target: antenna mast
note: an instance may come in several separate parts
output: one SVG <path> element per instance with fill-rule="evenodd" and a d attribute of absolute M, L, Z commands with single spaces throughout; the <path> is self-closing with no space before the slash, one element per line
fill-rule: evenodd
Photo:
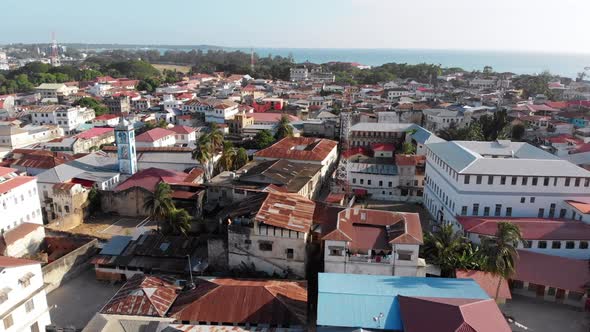
<path fill-rule="evenodd" d="M 52 32 L 52 37 L 51 54 L 50 59 L 51 65 L 56 67 L 62 65 L 60 64 L 58 46 L 55 35 L 55 32 Z"/>

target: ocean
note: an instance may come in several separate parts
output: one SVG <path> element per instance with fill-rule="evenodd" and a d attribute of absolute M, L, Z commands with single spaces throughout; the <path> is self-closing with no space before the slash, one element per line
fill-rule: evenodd
<path fill-rule="evenodd" d="M 570 54 L 548 53 L 516 52 L 452 50 L 400 49 L 300 49 L 270 48 L 254 48 L 255 52 L 262 57 L 269 54 L 285 56 L 292 55 L 296 62 L 304 62 L 323 63 L 332 61 L 357 62 L 366 65 L 376 66 L 390 62 L 414 64 L 423 63 L 439 64 L 444 67 L 460 67 L 467 71 L 481 70 L 488 65 L 493 67 L 494 71 L 501 72 L 512 72 L 518 74 L 536 74 L 547 70 L 552 73 L 567 77 L 575 78 L 578 72 L 584 71 L 584 67 L 590 67 L 590 54 Z M 250 49 L 240 49 L 246 52 Z"/>
<path fill-rule="evenodd" d="M 414 64 L 423 63 L 439 64 L 444 67 L 460 67 L 467 71 L 478 70 L 483 70 L 484 66 L 492 66 L 493 70 L 499 72 L 510 72 L 518 74 L 536 74 L 546 71 L 566 77 L 575 78 L 577 74 L 590 66 L 590 54 L 544 53 L 508 51 L 448 50 L 408 49 L 322 49 L 316 48 L 312 49 L 304 48 L 254 48 L 254 52 L 263 57 L 270 55 L 293 56 L 294 60 L 299 63 L 308 61 L 314 63 L 324 63 L 332 61 L 351 62 L 357 62 L 364 65 L 376 66 L 390 62 Z M 249 53 L 251 48 L 221 48 L 228 51 L 237 50 Z M 174 50 L 190 50 L 191 48 L 181 47 Z M 163 53 L 167 48 L 156 48 Z"/>

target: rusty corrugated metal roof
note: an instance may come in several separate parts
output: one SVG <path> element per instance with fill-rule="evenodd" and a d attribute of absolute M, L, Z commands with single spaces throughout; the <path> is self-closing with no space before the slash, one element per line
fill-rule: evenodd
<path fill-rule="evenodd" d="M 125 284 L 105 306 L 100 312 L 104 314 L 113 314 L 158 317 L 164 317 L 171 306 L 176 299 L 178 287 L 173 284 L 172 281 L 164 277 L 148 276 L 137 274 L 129 280 Z"/>
<path fill-rule="evenodd" d="M 263 280 L 245 280 L 220 278 L 208 281 L 202 280 L 198 282 L 195 289 L 180 295 L 170 310 L 170 316 L 181 321 L 221 323 L 228 324 L 263 324 L 287 326 L 302 326 L 306 324 L 307 318 L 307 282 Z"/>
<path fill-rule="evenodd" d="M 297 160 L 312 161 L 322 161 L 327 158 L 330 153 L 335 149 L 338 143 L 332 140 L 306 137 L 287 137 L 267 148 L 259 151 L 255 153 L 255 157 Z"/>
<path fill-rule="evenodd" d="M 284 193 L 278 192 L 268 192 L 266 197 L 255 217 L 256 221 L 266 224 L 300 232 L 309 232 L 313 221 L 315 206 L 314 202 L 297 194 Z"/>

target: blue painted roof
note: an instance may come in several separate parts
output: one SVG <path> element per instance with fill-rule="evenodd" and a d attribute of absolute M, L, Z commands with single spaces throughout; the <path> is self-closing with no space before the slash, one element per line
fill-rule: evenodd
<path fill-rule="evenodd" d="M 99 254 L 106 255 L 114 255 L 112 256 L 120 255 L 126 247 L 133 237 L 130 236 L 113 236 L 109 242 L 105 244 L 103 248 Z"/>
<path fill-rule="evenodd" d="M 402 330 L 402 324 L 397 295 L 425 297 L 484 299 L 490 299 L 487 294 L 473 279 L 461 279 L 383 276 L 329 273 L 319 273 L 319 287 L 317 325 L 396 330 Z M 379 326 L 373 318 L 381 313 L 384 315 Z"/>

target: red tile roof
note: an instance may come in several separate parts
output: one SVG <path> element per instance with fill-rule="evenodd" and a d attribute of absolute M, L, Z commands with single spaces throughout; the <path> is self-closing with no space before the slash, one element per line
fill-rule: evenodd
<path fill-rule="evenodd" d="M 579 260 L 550 255 L 541 254 L 525 250 L 518 250 L 518 258 L 516 264 L 516 273 L 511 279 L 567 290 L 579 292 L 584 292 L 584 286 L 590 279 L 590 273 L 587 260 Z"/>
<path fill-rule="evenodd" d="M 573 200 L 566 200 L 565 202 L 571 206 L 575 208 L 579 211 L 584 214 L 586 214 L 590 213 L 590 203 L 581 202 Z"/>
<path fill-rule="evenodd" d="M 5 268 L 18 267 L 27 265 L 40 264 L 40 262 L 32 260 L 17 258 L 5 256 L 0 256 L 0 268 Z"/>
<path fill-rule="evenodd" d="M 255 218 L 257 222 L 305 233 L 309 232 L 313 221 L 313 217 L 315 206 L 314 202 L 302 196 L 295 194 L 276 192 L 268 192 L 266 198 L 263 202 Z"/>
<path fill-rule="evenodd" d="M 336 149 L 338 142 L 326 139 L 303 137 L 293 137 L 291 138 L 285 138 L 265 149 L 259 151 L 255 153 L 255 157 L 271 158 L 278 159 L 302 160 L 309 161 L 322 161 L 327 158 L 330 153 L 335 149 Z"/>
<path fill-rule="evenodd" d="M 498 282 L 501 277 L 493 274 L 489 272 L 470 270 L 456 270 L 456 278 L 467 279 L 472 279 L 477 282 L 482 289 L 492 298 L 495 298 Z M 505 299 L 512 299 L 508 283 L 505 279 L 502 278 L 499 293 L 498 298 Z"/>
<path fill-rule="evenodd" d="M 399 295 L 398 298 L 401 316 L 404 328 L 404 332 L 422 332 L 426 331 L 449 332 L 510 332 L 511 330 L 506 320 L 494 300 L 490 299 L 470 299 L 415 297 L 410 297 Z"/>
<path fill-rule="evenodd" d="M 90 129 L 76 135 L 77 138 L 82 139 L 89 139 L 97 137 L 111 133 L 114 135 L 114 128 L 104 128 L 96 127 L 91 129 Z"/>
<path fill-rule="evenodd" d="M 170 316 L 180 321 L 189 321 L 234 324 L 258 324 L 300 326 L 305 326 L 307 322 L 307 286 L 305 282 L 262 280 L 214 279 L 209 281 L 199 280 L 195 289 L 180 295 L 170 310 Z"/>
<path fill-rule="evenodd" d="M 390 248 L 390 244 L 423 244 L 423 238 L 422 230 L 418 214 L 354 208 L 348 208 L 338 213 L 336 220 L 331 220 L 324 223 L 322 227 L 322 240 L 346 241 L 351 243 L 350 248 L 365 250 L 370 249 L 386 249 Z"/>
<path fill-rule="evenodd" d="M 395 164 L 401 166 L 410 166 L 419 164 L 421 162 L 425 161 L 425 156 L 412 155 L 408 155 L 396 154 L 395 157 Z"/>
<path fill-rule="evenodd" d="M 176 133 L 175 132 L 167 129 L 161 128 L 154 128 L 142 134 L 137 136 L 136 139 L 137 142 L 154 142 L 158 140 L 167 136 L 173 135 Z"/>
<path fill-rule="evenodd" d="M 136 274 L 136 275 L 126 282 L 125 284 L 105 306 L 100 312 L 104 314 L 113 314 L 157 317 L 164 317 L 175 300 L 177 296 L 177 291 L 179 288 L 166 278 Z"/>
<path fill-rule="evenodd" d="M 0 177 L 3 177 L 11 173 L 13 173 L 17 172 L 17 169 L 6 167 L 0 167 Z"/>
<path fill-rule="evenodd" d="M 169 129 L 172 131 L 179 134 L 188 134 L 192 133 L 196 131 L 196 129 L 191 127 L 178 125 L 171 128 Z"/>
<path fill-rule="evenodd" d="M 165 147 L 136 147 L 136 149 L 137 153 L 152 152 L 189 152 L 193 151 L 193 149 L 189 147 L 184 147 L 169 146 Z M 114 146 L 108 146 L 108 145 L 102 147 L 102 151 L 109 152 L 116 152 L 118 147 Z"/>
<path fill-rule="evenodd" d="M 123 182 L 118 185 L 114 190 L 117 192 L 126 190 L 130 188 L 139 187 L 143 188 L 151 192 L 154 192 L 157 185 L 161 182 L 172 184 L 181 184 L 187 182 L 188 174 L 182 172 L 171 170 L 167 170 L 156 168 L 147 168 L 149 169 L 142 170 L 136 173 Z"/>
<path fill-rule="evenodd" d="M 484 217 L 470 217 L 460 216 L 456 218 L 465 231 L 471 233 L 490 236 L 495 235 L 499 222 L 509 222 L 517 225 L 520 229 L 523 239 L 528 240 L 590 240 L 590 225 L 579 221 L 552 219 L 530 218 Z"/>
<path fill-rule="evenodd" d="M 0 184 L 0 194 L 3 194 L 12 190 L 22 185 L 36 180 L 36 178 L 35 177 L 27 176 L 17 176 L 1 183 Z"/>
<path fill-rule="evenodd" d="M 395 151 L 395 145 L 391 143 L 376 143 L 371 145 L 372 150 L 377 151 L 386 151 L 391 152 Z"/>
<path fill-rule="evenodd" d="M 544 104 L 547 105 L 547 106 L 555 109 L 563 109 L 568 107 L 568 103 L 564 101 L 549 101 Z"/>
<path fill-rule="evenodd" d="M 341 156 L 346 159 L 350 159 L 349 158 L 357 155 L 370 156 L 371 154 L 369 150 L 363 147 L 353 147 L 341 153 Z"/>

